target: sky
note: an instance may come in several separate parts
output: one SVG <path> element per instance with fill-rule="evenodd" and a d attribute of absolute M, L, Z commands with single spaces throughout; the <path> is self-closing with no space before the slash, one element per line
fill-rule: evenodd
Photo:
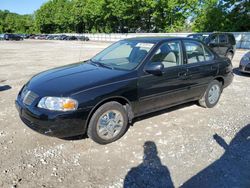
<path fill-rule="evenodd" d="M 31 14 L 35 11 L 44 3 L 49 0 L 0 0 L 0 10 L 10 10 L 8 11 L 20 14 Z"/>

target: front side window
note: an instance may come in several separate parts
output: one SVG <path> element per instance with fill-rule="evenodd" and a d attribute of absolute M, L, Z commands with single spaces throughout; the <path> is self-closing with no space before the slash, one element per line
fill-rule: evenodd
<path fill-rule="evenodd" d="M 92 62 L 116 69 L 129 70 L 131 70 L 138 66 L 147 55 L 148 53 L 154 45 L 154 43 L 143 42 L 137 41 L 124 40 L 116 43 L 103 50 L 103 51 L 98 54 L 91 59 Z"/>
<path fill-rule="evenodd" d="M 191 41 L 185 41 L 184 43 L 186 51 L 187 58 L 187 62 L 188 64 L 201 62 L 205 61 L 205 59 L 203 47 L 200 43 L 195 42 Z"/>
<path fill-rule="evenodd" d="M 162 63 L 164 66 L 164 68 L 171 67 L 179 65 L 183 64 L 182 63 L 182 58 L 181 47 L 181 43 L 178 41 L 169 41 L 171 42 L 166 42 L 159 47 L 159 48 L 154 55 L 151 60 L 151 63 L 158 62 Z"/>
<path fill-rule="evenodd" d="M 224 34 L 220 34 L 219 37 L 219 43 L 227 43 L 227 36 Z"/>

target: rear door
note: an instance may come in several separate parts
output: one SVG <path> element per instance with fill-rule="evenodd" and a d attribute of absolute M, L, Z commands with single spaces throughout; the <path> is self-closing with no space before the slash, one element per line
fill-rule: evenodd
<path fill-rule="evenodd" d="M 201 43 L 197 41 L 188 40 L 184 40 L 183 43 L 185 51 L 185 56 L 184 63 L 186 64 L 187 70 L 187 80 L 188 90 L 186 94 L 188 99 L 196 99 L 200 97 L 202 95 L 213 78 L 217 73 L 219 69 L 218 63 L 214 60 L 214 56 L 212 52 L 205 46 Z"/>
<path fill-rule="evenodd" d="M 140 105 L 138 105 L 140 109 L 138 111 L 142 114 L 146 113 L 178 103 L 181 101 L 185 100 L 185 92 L 187 87 L 186 82 L 186 74 L 187 72 L 186 65 L 183 64 L 183 59 L 182 44 L 180 40 L 173 40 L 164 43 L 158 48 L 149 61 L 145 66 L 145 68 L 148 64 L 161 62 L 164 66 L 164 71 L 163 75 L 154 75 L 144 72 L 142 76 L 139 77 L 138 84 L 138 89 L 139 101 Z"/>

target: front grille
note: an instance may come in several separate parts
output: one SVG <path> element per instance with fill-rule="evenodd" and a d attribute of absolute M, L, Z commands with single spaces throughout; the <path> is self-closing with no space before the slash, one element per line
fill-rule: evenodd
<path fill-rule="evenodd" d="M 22 100 L 24 104 L 29 105 L 31 105 L 38 97 L 39 96 L 35 93 L 27 89 L 27 87 L 24 87 L 22 92 L 21 95 L 21 100 Z"/>
<path fill-rule="evenodd" d="M 245 67 L 245 71 L 250 71 L 250 64 L 249 64 Z"/>
<path fill-rule="evenodd" d="M 246 67 L 245 70 L 246 71 L 250 71 L 250 67 Z"/>

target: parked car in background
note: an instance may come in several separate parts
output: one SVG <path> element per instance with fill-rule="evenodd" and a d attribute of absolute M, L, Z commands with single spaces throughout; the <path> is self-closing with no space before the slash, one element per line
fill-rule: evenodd
<path fill-rule="evenodd" d="M 67 35 L 60 35 L 59 38 L 59 40 L 65 40 L 67 37 Z"/>
<path fill-rule="evenodd" d="M 36 35 L 34 34 L 30 34 L 29 39 L 35 39 L 36 37 Z"/>
<path fill-rule="evenodd" d="M 24 39 L 27 39 L 31 36 L 28 34 L 20 34 L 18 35 Z"/>
<path fill-rule="evenodd" d="M 250 73 L 250 51 L 246 53 L 242 58 L 240 62 L 239 69 L 241 72 L 246 73 Z"/>
<path fill-rule="evenodd" d="M 63 39 L 65 40 L 78 40 L 78 38 L 74 36 L 68 36 Z"/>
<path fill-rule="evenodd" d="M 41 40 L 45 40 L 46 39 L 48 35 L 44 34 L 37 36 L 37 39 Z"/>
<path fill-rule="evenodd" d="M 78 38 L 77 36 L 78 40 L 83 41 L 89 41 L 89 38 L 85 36 L 78 36 Z"/>
<path fill-rule="evenodd" d="M 89 41 L 89 38 L 85 36 L 66 35 L 64 34 L 21 34 L 19 35 L 23 37 L 24 38 L 32 39 L 45 40 L 74 40 Z M 1 41 L 1 37 L 0 39 Z"/>
<path fill-rule="evenodd" d="M 24 39 L 20 36 L 16 34 L 4 34 L 3 36 L 4 40 L 12 40 L 19 41 Z"/>
<path fill-rule="evenodd" d="M 89 137 L 99 144 L 106 144 L 121 138 L 128 128 L 130 122 L 136 117 L 183 103 L 191 101 L 198 101 L 201 106 L 211 108 L 215 106 L 218 102 L 223 89 L 230 85 L 233 79 L 232 66 L 231 61 L 227 58 L 219 56 L 198 40 L 187 38 L 142 37 L 144 38 L 138 38 L 126 39 L 113 44 L 89 60 L 86 61 L 57 68 L 43 72 L 35 76 L 25 84 L 19 93 L 16 100 L 16 106 L 23 122 L 31 128 L 43 134 L 63 138 L 87 133 Z"/>
<path fill-rule="evenodd" d="M 189 34 L 187 37 L 196 39 L 204 42 L 205 40 L 209 35 L 210 34 L 200 33 L 196 33 L 194 34 Z"/>
<path fill-rule="evenodd" d="M 4 34 L 0 34 L 0 40 L 4 40 Z"/>
<path fill-rule="evenodd" d="M 215 32 L 213 33 L 204 33 L 191 34 L 187 36 L 190 38 L 194 38 L 198 39 L 202 41 L 206 44 L 218 54 L 218 55 L 227 57 L 231 60 L 233 59 L 236 49 L 236 41 L 234 35 L 230 33 L 225 33 Z"/>
<path fill-rule="evenodd" d="M 58 36 L 56 35 L 48 35 L 46 38 L 46 40 L 56 40 L 54 39 Z"/>

